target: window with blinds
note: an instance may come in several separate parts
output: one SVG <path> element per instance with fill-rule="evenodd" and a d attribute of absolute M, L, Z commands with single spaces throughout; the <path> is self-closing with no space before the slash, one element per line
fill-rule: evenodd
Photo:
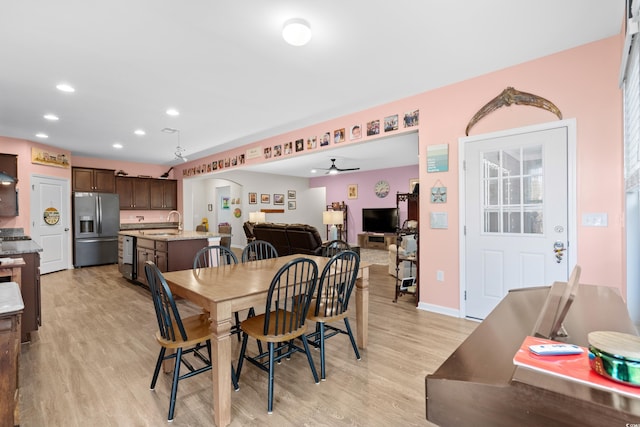
<path fill-rule="evenodd" d="M 625 186 L 627 191 L 632 191 L 640 189 L 640 63 L 638 43 L 638 39 L 634 37 L 627 65 L 626 75 L 623 86 L 624 96 L 624 130 L 625 134 L 624 138 L 625 150 Z"/>

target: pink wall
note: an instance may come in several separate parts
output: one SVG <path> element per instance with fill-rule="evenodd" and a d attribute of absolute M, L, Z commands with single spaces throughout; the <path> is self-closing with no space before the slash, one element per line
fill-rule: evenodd
<path fill-rule="evenodd" d="M 37 164 L 31 164 L 31 155 L 33 147 L 45 151 L 58 154 L 64 154 L 70 159 L 70 152 L 65 150 L 51 147 L 27 140 L 9 138 L 0 136 L 0 152 L 7 154 L 14 154 L 18 156 L 18 182 L 17 187 L 18 191 L 19 217 L 0 217 L 0 228 L 24 228 L 26 234 L 29 234 L 30 226 L 30 176 L 34 174 L 69 179 L 71 182 L 71 169 Z"/>
<path fill-rule="evenodd" d="M 478 109 L 508 86 L 545 97 L 555 103 L 566 118 L 575 118 L 577 126 L 577 197 L 578 263 L 582 265 L 582 282 L 618 287 L 624 296 L 626 291 L 623 213 L 623 173 L 622 96 L 618 81 L 622 36 L 617 36 L 489 74 L 277 136 L 176 167 L 175 176 L 182 180 L 184 169 L 227 157 L 246 153 L 247 149 L 271 146 L 324 133 L 392 115 L 420 109 L 419 138 L 420 142 L 419 177 L 423 187 L 431 187 L 437 178 L 449 189 L 448 201 L 442 208 L 449 213 L 449 228 L 443 231 L 421 227 L 420 251 L 421 303 L 453 309 L 459 308 L 459 262 L 458 169 L 458 139 L 463 136 L 468 121 Z M 31 142 L 0 137 L 0 151 L 19 154 L 19 180 L 21 216 L 14 219 L 0 219 L 1 227 L 29 227 L 24 213 L 28 211 L 28 177 L 32 173 L 70 177 L 69 170 L 29 164 Z M 472 135 L 556 120 L 552 114 L 532 107 L 513 106 L 496 111 L 479 122 L 472 130 Z M 449 143 L 449 172 L 427 174 L 425 152 L 428 145 Z M 579 219 L 583 212 L 607 212 L 609 220 L 608 227 L 593 228 L 581 226 Z M 157 165 L 152 171 L 135 164 L 109 162 L 109 168 L 123 169 L 131 174 L 158 176 L 166 171 Z M 428 224 L 429 202 L 424 196 L 420 202 L 420 224 Z M 104 159 L 80 159 L 75 165 L 103 167 Z M 446 281 L 435 282 L 435 270 L 444 270 Z M 384 133 L 379 136 L 344 143 L 364 144 L 374 138 L 385 137 Z M 245 160 L 247 164 L 266 161 L 260 157 Z M 415 131 L 416 127 L 407 129 L 401 129 L 396 133 Z M 181 185 L 179 185 L 179 207 L 182 203 Z"/>
<path fill-rule="evenodd" d="M 582 282 L 618 287 L 626 295 L 624 252 L 622 162 L 623 157 L 622 112 L 622 96 L 618 81 L 622 36 L 616 36 L 452 85 L 273 137 L 233 150 L 181 165 L 180 169 L 243 153 L 248 149 L 267 147 L 345 127 L 396 114 L 420 109 L 419 138 L 420 142 L 419 177 L 423 187 L 431 187 L 438 178 L 449 190 L 449 198 L 441 208 L 449 214 L 449 228 L 445 230 L 432 230 L 426 227 L 421 228 L 420 250 L 421 302 L 450 309 L 459 309 L 459 246 L 458 141 L 464 134 L 467 123 L 477 110 L 508 86 L 545 97 L 559 107 L 565 118 L 575 118 L 577 127 L 577 223 L 578 263 L 582 265 Z M 512 106 L 500 109 L 481 120 L 472 130 L 472 135 L 557 120 L 553 114 L 533 107 Z M 426 146 L 449 143 L 449 172 L 426 174 Z M 607 212 L 610 226 L 598 228 L 581 227 L 580 220 L 582 212 Z M 428 224 L 430 205 L 424 196 L 420 202 L 420 224 Z M 445 282 L 436 282 L 436 269 L 445 271 Z M 261 157 L 248 159 L 247 164 L 266 161 Z M 366 143 L 371 137 L 359 141 L 346 143 Z M 182 170 L 177 170 L 177 178 L 182 179 Z M 401 128 L 398 133 L 415 130 Z"/>
<path fill-rule="evenodd" d="M 409 179 L 416 179 L 419 175 L 419 165 L 400 167 L 373 171 L 321 176 L 309 179 L 310 187 L 325 187 L 327 203 L 344 201 L 348 208 L 348 243 L 357 244 L 357 234 L 362 232 L 362 217 L 361 212 L 362 208 L 396 207 L 396 192 L 409 192 Z M 384 198 L 378 198 L 374 192 L 374 185 L 382 178 L 390 183 L 390 194 Z M 347 186 L 355 183 L 358 187 L 358 199 L 349 199 L 347 193 Z M 400 216 L 401 222 L 407 218 L 407 208 L 405 202 L 400 207 Z M 326 234 L 321 232 L 322 236 Z"/>

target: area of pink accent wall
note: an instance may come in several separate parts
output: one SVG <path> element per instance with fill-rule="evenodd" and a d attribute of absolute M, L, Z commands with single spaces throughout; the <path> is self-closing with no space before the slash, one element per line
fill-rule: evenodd
<path fill-rule="evenodd" d="M 626 293 L 623 216 L 623 176 L 622 93 L 618 86 L 618 79 L 623 36 L 616 36 L 482 76 L 266 139 L 235 149 L 182 165 L 181 169 L 245 153 L 250 149 L 257 149 L 261 153 L 263 148 L 343 128 L 396 114 L 402 115 L 415 109 L 420 109 L 419 140 L 419 177 L 422 187 L 430 188 L 438 179 L 448 190 L 448 202 L 437 209 L 449 213 L 449 226 L 447 230 L 433 230 L 428 227 L 431 207 L 426 197 L 420 199 L 420 266 L 421 302 L 433 306 L 457 310 L 460 302 L 459 246 L 458 139 L 463 137 L 468 122 L 481 107 L 508 86 L 545 97 L 559 107 L 565 118 L 575 118 L 577 129 L 577 231 L 578 263 L 582 265 L 582 282 L 612 286 Z M 472 135 L 558 120 L 554 114 L 532 107 L 515 105 L 500 109 L 481 120 L 472 130 Z M 449 144 L 449 172 L 426 173 L 426 147 L 435 144 Z M 610 221 L 608 227 L 584 227 L 579 223 L 583 212 L 606 212 Z M 445 271 L 445 282 L 436 282 L 436 270 Z M 268 161 L 261 156 L 247 160 L 247 164 Z M 365 143 L 372 138 L 366 138 L 348 143 Z M 183 170 L 177 170 L 177 176 L 181 180 Z M 416 129 L 399 129 L 398 133 Z"/>
<path fill-rule="evenodd" d="M 26 234 L 29 234 L 30 228 L 30 193 L 29 189 L 30 185 L 30 178 L 32 174 L 69 179 L 71 182 L 71 169 L 37 164 L 31 163 L 32 148 L 35 148 L 57 154 L 63 154 L 70 158 L 70 152 L 68 151 L 48 146 L 31 141 L 0 136 L 0 153 L 13 154 L 18 156 L 18 181 L 17 185 L 19 209 L 19 216 L 15 217 L 0 217 L 0 228 L 23 228 Z"/>
<path fill-rule="evenodd" d="M 469 120 L 478 109 L 508 86 L 545 97 L 557 105 L 566 118 L 576 118 L 577 132 L 577 231 L 578 263 L 583 266 L 581 282 L 611 286 L 626 294 L 625 273 L 623 175 L 622 93 L 618 86 L 618 79 L 623 37 L 616 36 L 472 79 L 252 143 L 245 146 L 180 165 L 175 170 L 177 179 L 183 179 L 183 169 L 246 153 L 248 149 L 257 149 L 262 154 L 262 148 L 313 136 L 358 124 L 365 126 L 368 121 L 420 109 L 419 142 L 419 177 L 423 187 L 429 188 L 438 180 L 448 188 L 448 202 L 438 209 L 449 213 L 449 229 L 433 230 L 428 228 L 431 207 L 426 197 L 420 199 L 420 278 L 422 303 L 454 310 L 459 308 L 459 263 L 458 142 Z M 39 171 L 46 175 L 69 176 L 71 171 L 29 164 L 31 142 L 0 137 L 0 151 L 20 155 L 19 167 L 21 216 L 14 219 L 0 219 L 0 227 L 28 227 L 28 186 L 29 174 Z M 500 109 L 481 120 L 472 130 L 472 135 L 557 120 L 551 113 L 527 106 L 512 106 Z M 449 143 L 449 171 L 435 174 L 427 173 L 425 152 L 428 145 Z M 583 227 L 580 223 L 581 214 L 587 212 L 606 212 L 609 222 L 607 227 Z M 104 159 L 85 159 L 85 166 L 104 167 Z M 165 171 L 156 165 L 153 173 L 136 170 L 136 174 L 158 176 Z M 374 138 L 382 138 L 384 134 L 342 144 L 364 144 Z M 445 271 L 445 282 L 436 282 L 436 269 Z M 261 155 L 252 159 L 246 159 L 246 165 L 266 161 Z M 182 206 L 181 185 L 178 185 L 179 206 Z M 395 131 L 399 133 L 415 131 L 416 127 Z M 116 162 L 109 162 L 110 168 L 123 168 Z"/>

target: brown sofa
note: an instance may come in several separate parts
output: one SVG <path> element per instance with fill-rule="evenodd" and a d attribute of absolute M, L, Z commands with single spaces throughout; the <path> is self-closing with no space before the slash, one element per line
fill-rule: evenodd
<path fill-rule="evenodd" d="M 264 240 L 274 245 L 280 256 L 288 255 L 296 253 L 314 255 L 320 255 L 322 251 L 322 240 L 318 231 L 315 227 L 304 224 L 259 223 L 253 226 L 253 233 L 256 240 Z"/>

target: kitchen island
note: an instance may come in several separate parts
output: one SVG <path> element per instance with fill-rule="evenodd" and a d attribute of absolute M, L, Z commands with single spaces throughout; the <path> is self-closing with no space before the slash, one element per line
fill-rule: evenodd
<path fill-rule="evenodd" d="M 5 240 L 16 236 L 11 236 L 3 235 L 4 240 L 0 242 L 0 258 L 20 259 L 24 260 L 24 264 L 20 264 L 21 269 L 20 274 L 20 289 L 24 304 L 24 310 L 22 314 L 21 335 L 21 342 L 27 342 L 31 340 L 31 332 L 37 331 L 41 323 L 40 269 L 40 253 L 44 250 L 36 243 L 25 236 L 28 240 Z M 12 261 L 2 262 L 0 269 L 13 269 L 14 265 L 18 266 Z"/>
<path fill-rule="evenodd" d="M 139 230 L 120 230 L 119 235 L 118 268 L 125 278 L 147 285 L 144 269 L 145 262 L 149 260 L 154 262 L 162 272 L 191 269 L 195 255 L 201 248 L 211 245 L 219 245 L 223 234 L 211 232 L 187 231 L 179 231 L 175 229 L 143 229 Z"/>

